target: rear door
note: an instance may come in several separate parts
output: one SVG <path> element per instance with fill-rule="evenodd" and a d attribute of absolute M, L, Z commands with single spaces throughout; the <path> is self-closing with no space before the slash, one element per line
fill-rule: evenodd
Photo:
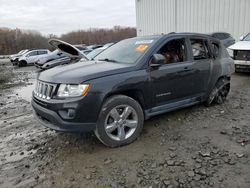
<path fill-rule="evenodd" d="M 202 95 L 206 92 L 208 85 L 210 77 L 210 73 L 213 61 L 213 57 L 209 50 L 209 44 L 207 39 L 206 38 L 198 37 L 190 37 L 189 44 L 192 51 L 192 55 L 193 67 L 196 71 L 196 74 L 194 74 L 192 80 L 194 92 L 200 95 Z"/>
<path fill-rule="evenodd" d="M 26 59 L 28 64 L 30 64 L 34 63 L 34 61 L 36 58 L 38 54 L 38 51 L 36 50 L 34 50 L 28 54 L 27 59 Z"/>

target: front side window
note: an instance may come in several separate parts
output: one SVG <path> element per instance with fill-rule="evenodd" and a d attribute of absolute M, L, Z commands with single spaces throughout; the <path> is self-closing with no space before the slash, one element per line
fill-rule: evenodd
<path fill-rule="evenodd" d="M 187 60 L 186 49 L 185 43 L 185 39 L 175 39 L 168 42 L 160 49 L 158 53 L 163 55 L 165 58 L 165 64 L 175 63 L 182 62 L 186 61 Z"/>
<path fill-rule="evenodd" d="M 206 45 L 205 44 L 204 40 L 200 39 L 191 39 L 191 43 L 193 56 L 194 60 L 196 60 L 207 59 L 208 57 L 208 50 Z"/>
<path fill-rule="evenodd" d="M 107 61 L 119 63 L 130 64 L 135 64 L 139 58 L 140 58 L 154 45 L 157 40 L 157 38 L 151 38 L 147 37 L 143 38 L 144 37 L 137 38 L 125 39 L 113 45 L 107 49 L 105 50 L 94 58 L 96 60 L 103 61 Z"/>

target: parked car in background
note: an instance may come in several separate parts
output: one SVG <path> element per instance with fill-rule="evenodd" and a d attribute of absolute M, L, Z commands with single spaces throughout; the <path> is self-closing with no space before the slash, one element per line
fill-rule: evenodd
<path fill-rule="evenodd" d="M 47 49 L 33 49 L 35 50 L 31 50 L 27 52 L 18 58 L 18 65 L 20 66 L 24 66 L 34 64 L 37 60 L 37 59 L 47 55 L 47 54 L 52 53 Z"/>
<path fill-rule="evenodd" d="M 74 44 L 75 47 L 81 51 L 87 50 L 88 49 L 86 45 L 84 44 Z"/>
<path fill-rule="evenodd" d="M 103 46 L 99 48 L 97 48 L 89 53 L 88 52 L 87 56 L 91 61 L 93 59 L 102 52 L 114 44 L 115 43 L 109 43 L 107 44 L 106 44 Z"/>
<path fill-rule="evenodd" d="M 9 58 L 11 62 L 17 62 L 18 58 L 22 56 L 24 54 L 30 50 L 26 49 L 24 50 L 22 50 L 16 54 L 10 55 Z"/>
<path fill-rule="evenodd" d="M 227 48 L 235 43 L 235 39 L 228 33 L 224 32 L 215 32 L 210 34 L 211 36 L 216 38 L 218 39 L 223 43 L 226 48 Z"/>
<path fill-rule="evenodd" d="M 63 57 L 46 63 L 40 68 L 44 70 L 48 69 L 61 65 L 78 62 L 79 61 L 82 59 L 89 60 L 87 56 L 82 50 L 77 47 L 79 46 L 72 45 L 63 41 L 55 39 L 51 39 L 49 42 L 49 44 L 58 50 L 66 55 L 66 57 Z"/>
<path fill-rule="evenodd" d="M 79 61 L 83 62 L 87 60 L 84 56 L 84 58 L 78 57 L 80 58 L 73 58 L 73 59 L 69 57 L 65 57 L 51 61 L 48 62 L 44 64 L 41 68 L 41 69 L 45 70 L 58 66 L 58 65 L 62 65 L 71 63 L 75 63 Z M 82 52 L 88 57 L 88 60 L 92 59 L 103 51 L 112 45 L 114 44 L 112 43 L 108 43 L 101 47 L 97 48 L 93 50 L 88 49 L 86 50 L 79 50 Z M 68 45 L 70 45 L 69 43 Z M 73 46 L 75 46 L 74 44 Z"/>
<path fill-rule="evenodd" d="M 95 57 L 95 61 L 90 61 L 57 67 L 40 73 L 37 80 L 36 88 L 33 92 L 32 103 L 36 118 L 45 126 L 58 131 L 81 132 L 85 132 L 94 131 L 97 137 L 101 142 L 110 147 L 116 147 L 128 144 L 136 140 L 139 136 L 143 128 L 144 120 L 153 116 L 200 103 L 204 103 L 209 106 L 212 102 L 221 104 L 225 101 L 230 89 L 230 79 L 234 68 L 234 64 L 224 46 L 219 40 L 207 35 L 188 33 L 173 33 L 173 34 L 154 36 L 138 37 L 128 39 L 118 42 Z M 55 45 L 74 54 L 78 55 L 78 52 L 73 49 L 57 42 Z"/>
<path fill-rule="evenodd" d="M 86 49 L 84 50 L 80 50 L 86 55 L 93 51 L 93 49 Z"/>
<path fill-rule="evenodd" d="M 235 63 L 235 72 L 250 72 L 250 34 L 249 32 L 246 36 L 242 36 L 240 41 L 229 47 L 229 49 L 233 51 L 232 54 L 233 54 L 233 58 Z"/>
<path fill-rule="evenodd" d="M 98 44 L 95 44 L 87 46 L 87 49 L 94 50 L 94 49 L 102 47 L 104 45 Z"/>
<path fill-rule="evenodd" d="M 57 49 L 53 51 L 54 52 L 49 53 L 45 56 L 39 57 L 37 61 L 35 62 L 35 66 L 39 68 L 42 68 L 43 65 L 48 62 L 58 59 L 66 57 L 66 55 L 59 50 Z"/>
<path fill-rule="evenodd" d="M 50 61 L 44 64 L 40 67 L 39 68 L 43 70 L 51 69 L 51 68 L 61 65 L 68 64 L 72 62 L 75 62 L 73 61 L 72 61 L 70 57 L 66 56 L 67 57 L 64 57 Z"/>

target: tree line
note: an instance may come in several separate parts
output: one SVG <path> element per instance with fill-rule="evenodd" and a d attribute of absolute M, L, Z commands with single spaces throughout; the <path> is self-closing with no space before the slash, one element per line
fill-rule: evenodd
<path fill-rule="evenodd" d="M 102 29 L 92 28 L 85 30 L 81 30 L 69 32 L 58 37 L 52 34 L 47 36 L 44 36 L 40 33 L 36 31 L 25 31 L 20 29 L 16 29 L 0 28 L 0 55 L 6 55 L 16 53 L 24 49 L 39 48 L 47 48 L 52 50 L 50 45 L 49 47 L 48 40 L 51 38 L 57 38 L 67 42 L 71 44 L 84 44 L 88 45 L 95 44 L 103 44 L 111 42 L 117 42 L 123 39 L 132 37 L 136 36 L 136 28 L 116 26 L 110 29 Z"/>

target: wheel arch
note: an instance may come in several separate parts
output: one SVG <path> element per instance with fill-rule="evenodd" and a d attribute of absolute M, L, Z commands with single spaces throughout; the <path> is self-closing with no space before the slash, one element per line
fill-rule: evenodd
<path fill-rule="evenodd" d="M 108 93 L 104 98 L 103 103 L 109 98 L 115 95 L 124 95 L 130 97 L 138 102 L 143 110 L 145 109 L 145 102 L 144 97 L 142 91 L 141 91 L 138 89 L 127 89 L 129 90 L 124 90 L 112 92 Z"/>

